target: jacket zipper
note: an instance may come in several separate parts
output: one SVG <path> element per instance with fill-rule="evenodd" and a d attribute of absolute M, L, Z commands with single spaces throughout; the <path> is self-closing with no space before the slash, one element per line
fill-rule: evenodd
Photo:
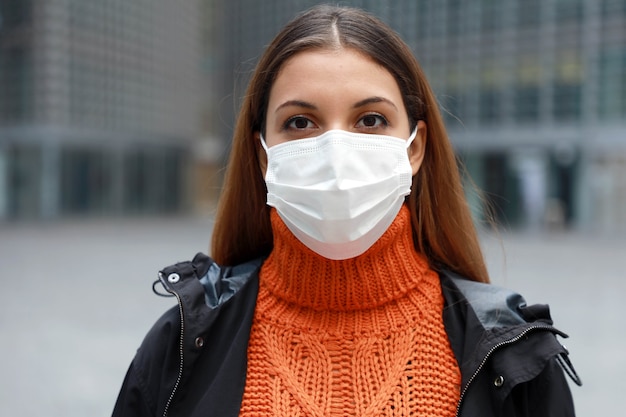
<path fill-rule="evenodd" d="M 455 417 L 459 417 L 462 404 L 464 397 L 468 390 L 470 386 L 482 369 L 491 355 L 497 350 L 502 347 L 506 345 L 512 344 L 518 341 L 528 334 L 531 331 L 540 329 L 545 330 L 549 330 L 553 328 L 549 326 L 536 326 L 536 325 L 527 328 L 521 333 L 514 337 L 510 339 L 500 342 L 492 347 L 486 354 L 483 359 L 479 366 L 470 378 L 461 393 L 457 407 Z"/>
<path fill-rule="evenodd" d="M 182 378 L 183 371 L 184 357 L 184 324 L 182 302 L 179 296 L 176 292 L 171 292 L 176 296 L 178 303 L 179 307 L 180 319 L 180 337 L 179 350 L 180 360 L 178 376 L 169 398 L 164 408 L 163 417 L 167 417 L 171 404 L 176 393 Z"/>

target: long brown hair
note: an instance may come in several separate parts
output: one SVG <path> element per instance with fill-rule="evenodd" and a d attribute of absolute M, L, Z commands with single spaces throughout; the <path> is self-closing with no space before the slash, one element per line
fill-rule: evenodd
<path fill-rule="evenodd" d="M 212 236 L 212 256 L 219 264 L 232 265 L 266 255 L 273 249 L 273 239 L 266 197 L 266 190 L 259 159 L 259 142 L 255 137 L 255 132 L 263 132 L 271 87 L 285 61 L 299 52 L 312 49 L 352 48 L 374 59 L 394 76 L 400 88 L 412 130 L 420 119 L 427 123 L 427 140 L 424 160 L 418 174 L 414 176 L 411 193 L 407 198 L 411 214 L 416 250 L 426 255 L 434 269 L 450 269 L 471 280 L 489 282 L 488 275 L 471 215 L 465 197 L 454 151 L 446 133 L 437 102 L 423 72 L 409 48 L 392 29 L 378 19 L 359 9 L 324 5 L 312 8 L 298 16 L 283 28 L 263 54 L 248 86 L 235 128 L 233 142 Z"/>

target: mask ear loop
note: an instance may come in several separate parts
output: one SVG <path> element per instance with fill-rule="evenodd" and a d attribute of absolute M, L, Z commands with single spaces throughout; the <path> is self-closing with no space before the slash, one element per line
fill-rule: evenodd
<path fill-rule="evenodd" d="M 268 148 L 268 147 L 262 134 L 260 134 L 260 142 L 266 153 L 267 155 L 269 151 Z"/>
<path fill-rule="evenodd" d="M 406 142 L 406 149 L 408 149 L 409 148 L 416 137 L 418 130 L 418 128 L 417 125 L 409 137 Z"/>
<path fill-rule="evenodd" d="M 261 145 L 265 151 L 266 155 L 265 164 L 266 162 L 265 168 L 265 172 L 264 179 L 267 178 L 269 163 L 269 149 L 266 143 L 262 133 L 261 132 L 259 136 Z"/>

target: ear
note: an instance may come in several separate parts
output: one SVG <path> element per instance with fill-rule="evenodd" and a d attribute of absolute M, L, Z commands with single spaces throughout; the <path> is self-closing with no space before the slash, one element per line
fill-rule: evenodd
<path fill-rule="evenodd" d="M 415 138 L 409 147 L 408 152 L 409 156 L 409 160 L 412 167 L 412 175 L 415 176 L 418 172 L 424 159 L 426 146 L 427 136 L 427 125 L 423 120 L 419 120 L 417 124 L 417 133 Z"/>
<path fill-rule="evenodd" d="M 266 153 L 264 149 L 261 145 L 260 132 L 257 131 L 253 133 L 254 140 L 257 148 L 257 155 L 259 163 L 259 167 L 261 171 L 263 179 L 265 177 L 267 166 L 267 157 Z"/>

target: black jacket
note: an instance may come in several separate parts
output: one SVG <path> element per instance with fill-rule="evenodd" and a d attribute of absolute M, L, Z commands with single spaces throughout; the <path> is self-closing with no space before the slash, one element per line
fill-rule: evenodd
<path fill-rule="evenodd" d="M 237 416 L 245 386 L 247 347 L 258 288 L 258 271 L 262 263 L 261 259 L 234 267 L 222 268 L 205 255 L 199 254 L 190 262 L 179 263 L 161 271 L 157 282 L 178 299 L 178 305 L 165 313 L 149 331 L 130 366 L 113 412 L 113 417 L 146 416 Z M 521 296 L 495 286 L 468 281 L 449 273 L 440 273 L 445 302 L 443 317 L 445 326 L 462 374 L 462 392 L 456 415 L 466 417 L 515 416 L 574 416 L 573 402 L 563 370 L 580 386 L 580 381 L 569 361 L 567 351 L 557 340 L 556 335 L 568 337 L 552 326 L 548 308 L 544 305 L 527 306 Z"/>

